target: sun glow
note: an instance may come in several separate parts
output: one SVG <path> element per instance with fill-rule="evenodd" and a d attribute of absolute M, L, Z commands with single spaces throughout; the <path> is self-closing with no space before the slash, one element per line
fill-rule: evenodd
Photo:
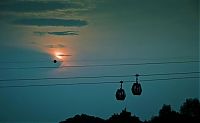
<path fill-rule="evenodd" d="M 73 56 L 74 58 L 74 54 L 75 54 L 73 49 L 69 47 L 66 46 L 70 45 L 74 45 L 70 43 L 72 42 L 69 42 L 69 40 L 75 40 L 72 38 L 49 36 L 43 36 L 45 37 L 40 37 L 40 39 L 34 39 L 37 40 L 41 40 L 42 43 L 37 45 L 39 49 L 43 52 L 47 53 L 51 61 L 54 62 L 55 59 L 56 62 L 55 63 L 59 64 L 61 66 L 73 64 L 70 62 L 69 62 L 72 58 Z"/>
<path fill-rule="evenodd" d="M 56 48 L 47 48 L 43 50 L 51 56 L 51 60 L 53 61 L 56 60 L 56 61 L 61 63 L 61 66 L 64 65 L 68 64 L 67 63 L 71 57 L 72 56 L 70 51 L 67 50 L 69 49 L 63 48 L 58 48 L 60 49 Z"/>
<path fill-rule="evenodd" d="M 55 52 L 55 57 L 59 59 L 59 60 L 63 60 L 63 56 L 64 54 L 60 52 Z"/>

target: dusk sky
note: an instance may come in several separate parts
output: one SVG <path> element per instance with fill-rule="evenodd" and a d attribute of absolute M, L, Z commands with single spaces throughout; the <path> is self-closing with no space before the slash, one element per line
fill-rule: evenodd
<path fill-rule="evenodd" d="M 124 107 L 142 120 L 147 120 L 156 115 L 163 104 L 170 104 L 174 110 L 179 111 L 180 105 L 184 102 L 186 98 L 200 98 L 199 69 L 199 4 L 199 0 L 1 0 L 0 3 L 0 100 L 0 122 L 57 122 L 81 113 L 100 117 L 106 119 L 114 113 L 119 113 Z M 135 82 L 135 74 L 140 74 L 139 79 L 143 90 L 141 96 L 134 96 L 131 91 L 132 84 Z M 123 101 L 117 101 L 115 97 L 116 90 L 120 87 L 120 80 L 124 81 L 123 87 L 126 93 L 126 99 Z M 53 86 L 57 84 L 90 83 L 97 83 L 99 82 L 105 82 L 105 84 L 61 85 Z M 67 78 L 69 79 L 49 79 L 33 80 L 42 78 Z M 167 74 L 169 73 L 175 73 L 167 75 L 152 75 L 155 74 Z M 46 86 L 28 86 L 30 85 L 48 85 Z M 119 76 L 117 77 L 101 77 L 103 76 Z M 53 63 L 54 59 L 60 62 Z M 71 80 L 67 77 L 74 77 Z M 158 80 L 160 79 L 170 79 L 168 80 Z M 106 82 L 112 82 L 108 85 Z"/>

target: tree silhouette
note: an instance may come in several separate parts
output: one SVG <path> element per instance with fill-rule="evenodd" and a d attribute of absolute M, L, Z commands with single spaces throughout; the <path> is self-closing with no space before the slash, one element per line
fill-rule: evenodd
<path fill-rule="evenodd" d="M 159 116 L 153 117 L 150 122 L 151 123 L 163 123 L 176 122 L 180 121 L 179 116 L 179 114 L 177 112 L 173 111 L 172 110 L 170 105 L 168 105 L 164 104 L 160 110 L 159 112 Z"/>
<path fill-rule="evenodd" d="M 79 115 L 74 116 L 73 118 L 69 118 L 64 121 L 59 122 L 62 123 L 199 123 L 200 121 L 200 104 L 198 99 L 186 99 L 186 101 L 182 104 L 180 108 L 180 112 L 177 112 L 172 110 L 170 105 L 166 105 L 165 103 L 159 111 L 159 115 L 157 116 L 152 117 L 151 120 L 142 122 L 139 118 L 140 117 L 132 116 L 130 111 L 129 113 L 126 109 L 126 108 L 119 114 L 115 114 L 106 120 L 97 117 L 91 116 L 89 116 L 85 114 Z"/>
<path fill-rule="evenodd" d="M 171 107 L 172 106 L 168 105 L 164 104 L 162 108 L 160 109 L 159 114 L 160 117 L 164 117 L 167 116 L 172 112 Z"/>
<path fill-rule="evenodd" d="M 159 116 L 152 117 L 152 119 L 148 122 L 153 123 L 167 123 L 171 122 L 180 123 L 186 123 L 184 122 L 191 123 L 199 123 L 200 121 L 200 104 L 198 99 L 186 99 L 186 103 L 185 101 L 182 106 L 180 108 L 180 113 L 178 112 L 176 112 L 172 110 L 170 105 L 162 105 L 164 106 L 160 109 L 159 114 Z"/>
<path fill-rule="evenodd" d="M 193 99 L 189 98 L 191 99 L 186 99 L 186 103 L 185 101 L 182 106 L 180 108 L 180 112 L 182 115 L 186 115 L 192 117 L 200 117 L 200 104 L 198 99 Z"/>
<path fill-rule="evenodd" d="M 131 116 L 131 112 L 127 112 L 126 109 L 126 108 L 123 110 L 122 111 L 119 115 L 117 114 L 112 115 L 107 121 L 107 123 L 141 123 L 141 122 L 138 117 L 134 116 Z"/>
<path fill-rule="evenodd" d="M 186 99 L 186 100 L 180 108 L 180 112 L 182 119 L 182 120 L 195 123 L 200 122 L 200 104 L 198 99 L 194 99 L 190 98 L 191 99 Z"/>
<path fill-rule="evenodd" d="M 102 119 L 97 117 L 91 116 L 84 114 L 80 115 L 77 115 L 72 118 L 69 118 L 64 121 L 59 122 L 61 123 L 105 123 L 105 120 Z"/>

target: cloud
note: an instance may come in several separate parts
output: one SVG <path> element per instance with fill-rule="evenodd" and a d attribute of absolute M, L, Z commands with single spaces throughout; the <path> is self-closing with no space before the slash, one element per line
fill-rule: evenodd
<path fill-rule="evenodd" d="M 13 21 L 13 24 L 19 25 L 32 26 L 62 26 L 66 27 L 64 26 L 73 27 L 79 27 L 83 26 L 88 25 L 88 22 L 84 20 L 79 20 L 71 19 L 65 20 L 67 19 L 62 19 L 46 18 L 33 18 L 31 19 L 21 19 Z"/>
<path fill-rule="evenodd" d="M 80 8 L 82 7 L 81 4 L 76 3 L 72 2 L 64 1 L 2 1 L 4 2 L 0 2 L 0 11 L 3 12 L 38 12 L 51 11 L 63 9 L 67 9 Z"/>
<path fill-rule="evenodd" d="M 47 45 L 44 47 L 51 48 L 64 48 L 65 46 L 66 45 L 60 44 L 55 44 L 57 45 L 53 44 L 49 44 L 51 45 Z"/>
<path fill-rule="evenodd" d="M 61 32 L 48 32 L 48 34 L 53 35 L 78 35 L 77 31 L 65 31 Z"/>
<path fill-rule="evenodd" d="M 38 36 L 42 36 L 47 34 L 47 32 L 33 32 L 34 34 Z"/>
<path fill-rule="evenodd" d="M 47 34 L 52 35 L 64 36 L 65 35 L 78 35 L 78 31 L 69 31 L 55 32 L 44 32 L 36 31 L 38 32 L 33 32 L 35 35 L 42 36 Z"/>
<path fill-rule="evenodd" d="M 34 18 L 32 17 L 39 18 L 68 18 L 77 17 L 81 18 L 87 16 L 90 11 L 90 10 L 94 10 L 96 1 L 86 0 L 0 0 L 0 16 L 1 20 L 2 18 L 6 21 L 11 19 L 12 20 L 18 18 Z"/>

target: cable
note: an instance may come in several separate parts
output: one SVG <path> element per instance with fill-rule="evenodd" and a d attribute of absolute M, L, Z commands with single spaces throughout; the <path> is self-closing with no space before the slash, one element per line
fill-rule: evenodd
<path fill-rule="evenodd" d="M 87 79 L 102 78 L 107 78 L 122 77 L 130 77 L 134 75 L 122 75 L 120 76 L 86 76 L 72 77 L 65 77 L 55 78 L 51 77 L 47 78 L 29 78 L 15 79 L 0 79 L 0 81 L 28 81 L 43 80 L 59 80 L 74 79 Z"/>
<path fill-rule="evenodd" d="M 8 61 L 0 61 L 1 64 L 4 63 L 2 64 L 7 63 L 19 63 L 17 64 L 21 63 L 23 64 L 26 63 L 36 63 L 49 62 L 50 60 L 49 61 L 45 60 L 41 60 L 33 61 L 16 61 L 10 60 Z"/>
<path fill-rule="evenodd" d="M 200 61 L 170 61 L 166 62 L 154 62 L 138 63 L 132 63 L 116 64 L 101 64 L 85 65 L 76 65 L 62 66 L 58 67 L 50 66 L 44 66 L 28 67 L 10 67 L 0 68 L 0 70 L 18 69 L 49 69 L 58 68 L 56 69 L 61 68 L 67 68 L 71 67 L 75 68 L 84 67 L 106 67 L 121 66 L 131 66 L 146 65 L 156 65 L 171 64 L 180 64 L 191 63 L 195 63 L 200 62 Z"/>
<path fill-rule="evenodd" d="M 193 79 L 197 78 L 195 79 L 199 78 L 200 78 L 200 77 L 196 76 L 197 77 L 192 76 L 194 77 L 177 77 L 169 78 L 165 78 L 153 79 L 141 80 L 142 81 L 160 81 L 171 80 L 184 79 L 191 79 L 195 78 Z"/>
<path fill-rule="evenodd" d="M 138 76 L 160 76 L 169 75 L 173 75 L 186 74 L 195 74 L 200 73 L 200 72 L 196 71 L 192 71 L 194 72 L 181 72 L 167 73 L 163 73 L 149 74 L 143 74 Z"/>
<path fill-rule="evenodd" d="M 150 58 L 124 58 L 120 57 L 122 58 L 116 57 L 118 58 L 104 59 L 85 59 L 69 60 L 62 60 L 58 62 L 76 62 L 76 61 L 78 62 L 93 61 L 91 62 L 96 61 L 111 61 L 116 60 L 114 61 L 119 60 L 135 60 L 133 61 L 138 60 L 162 60 L 177 59 L 193 60 L 195 59 L 190 56 L 180 56 L 178 57 L 172 57 L 164 58 L 166 57 Z M 12 59 L 5 61 L 6 60 L 1 60 L 0 63 L 24 63 L 22 64 L 27 63 L 36 63 L 47 62 L 52 61 L 52 59 L 36 60 L 29 60 L 31 61 L 27 60 L 28 61 L 22 60 L 17 60 L 17 61 L 13 59 Z M 66 55 L 67 56 L 73 56 L 71 55 Z M 65 55 L 61 55 L 61 56 L 65 56 Z"/>
<path fill-rule="evenodd" d="M 107 84 L 116 84 L 120 83 L 115 81 L 112 81 L 108 82 L 102 82 L 86 83 L 68 83 L 62 84 L 64 83 L 50 84 L 38 84 L 22 85 L 12 85 L 4 86 L 0 86 L 0 88 L 15 88 L 30 87 L 43 87 L 47 86 L 45 87 L 50 86 L 65 86 L 80 85 L 92 85 Z M 179 77 L 175 78 L 168 78 L 156 79 L 144 80 L 140 80 L 143 81 L 162 81 L 171 80 L 186 79 L 195 79 L 200 78 L 200 77 L 197 77 L 193 76 L 191 77 L 183 77 L 177 78 Z M 134 81 L 130 81 L 131 80 L 127 81 L 123 81 L 126 83 L 131 83 Z"/>
<path fill-rule="evenodd" d="M 134 77 L 134 75 L 111 75 L 107 76 L 83 76 L 67 77 L 55 77 L 39 78 L 28 78 L 12 79 L 0 79 L 0 82 L 15 81 L 31 81 L 46 80 L 60 80 L 75 79 L 88 79 L 103 78 L 112 78 L 127 77 Z M 187 74 L 191 74 L 200 73 L 200 72 L 194 71 L 190 71 L 192 72 L 181 72 L 167 73 L 163 73 L 147 74 L 142 74 L 139 76 L 156 76 L 160 75 L 158 76 L 173 75 L 179 75 L 183 74 L 183 75 Z"/>

